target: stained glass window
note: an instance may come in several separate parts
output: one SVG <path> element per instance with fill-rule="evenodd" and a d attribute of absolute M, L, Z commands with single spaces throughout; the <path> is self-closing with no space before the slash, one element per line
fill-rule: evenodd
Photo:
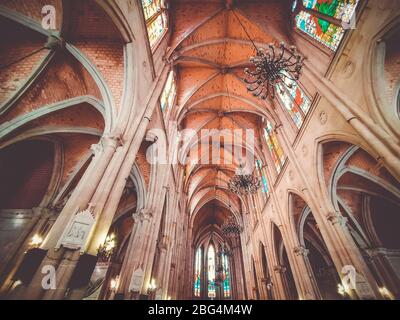
<path fill-rule="evenodd" d="M 314 16 L 309 13 L 304 11 L 300 11 L 295 18 L 296 22 L 296 27 L 300 30 L 326 46 L 334 51 L 336 51 L 343 37 L 344 33 L 344 29 L 340 26 L 335 25 L 327 21 Z"/>
<path fill-rule="evenodd" d="M 285 161 L 285 156 L 276 136 L 275 132 L 273 130 L 272 124 L 268 121 L 267 120 L 267 125 L 264 131 L 264 132 L 268 147 L 272 156 L 277 172 L 280 173 L 281 170 Z"/>
<path fill-rule="evenodd" d="M 304 120 L 305 116 L 308 112 L 311 105 L 310 99 L 306 96 L 304 92 L 296 82 L 287 77 L 285 80 L 286 87 L 285 85 L 277 85 L 277 89 L 278 95 L 283 105 L 288 112 L 297 127 L 300 128 Z"/>
<path fill-rule="evenodd" d="M 216 297 L 216 287 L 215 283 L 216 271 L 216 264 L 215 249 L 212 243 L 209 247 L 207 255 L 208 263 L 207 261 L 208 269 L 208 297 L 212 299 Z"/>
<path fill-rule="evenodd" d="M 155 45 L 165 32 L 168 26 L 167 21 L 167 15 L 166 10 L 162 6 L 162 0 L 142 0 L 142 5 L 145 17 L 150 45 L 152 47 L 156 46 Z"/>
<path fill-rule="evenodd" d="M 268 186 L 267 179 L 263 171 L 263 166 L 261 160 L 257 159 L 256 161 L 258 172 L 259 170 L 259 175 L 261 179 L 262 183 L 262 191 L 263 193 L 268 194 L 269 191 Z"/>
<path fill-rule="evenodd" d="M 202 252 L 201 248 L 198 248 L 196 253 L 195 262 L 195 266 L 194 285 L 194 294 L 196 297 L 200 297 L 201 289 L 201 276 L 202 256 Z"/>
<path fill-rule="evenodd" d="M 292 12 L 294 12 L 296 10 L 298 2 L 297 4 L 297 0 L 294 0 L 292 6 Z"/>
<path fill-rule="evenodd" d="M 347 23 L 350 21 L 354 13 L 359 0 L 303 0 L 303 4 L 305 8 L 314 10 L 322 14 L 330 16 Z"/>
<path fill-rule="evenodd" d="M 226 254 L 223 254 L 222 256 L 222 260 L 223 274 L 224 272 L 223 279 L 223 286 L 224 298 L 230 298 L 231 296 L 230 277 L 229 262 L 228 258 Z"/>
<path fill-rule="evenodd" d="M 167 80 L 160 98 L 160 102 L 162 110 L 163 111 L 165 111 L 171 108 L 174 102 L 174 100 L 176 93 L 176 85 L 173 71 L 170 71 Z"/>

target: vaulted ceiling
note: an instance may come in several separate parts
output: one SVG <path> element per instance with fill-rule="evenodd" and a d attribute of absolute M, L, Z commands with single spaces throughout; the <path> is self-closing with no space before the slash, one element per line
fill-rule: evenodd
<path fill-rule="evenodd" d="M 225 143 L 233 141 L 233 129 L 253 129 L 256 138 L 254 152 L 255 157 L 264 161 L 260 139 L 266 118 L 274 123 L 275 115 L 273 107 L 249 94 L 243 81 L 244 75 L 243 70 L 248 65 L 250 57 L 256 53 L 252 40 L 259 46 L 265 47 L 270 43 L 289 42 L 290 27 L 291 1 L 274 0 L 262 1 L 220 1 L 175 0 L 170 3 L 171 24 L 172 34 L 167 58 L 176 66 L 178 92 L 176 112 L 175 116 L 181 129 L 193 129 L 198 133 L 191 141 L 181 157 L 187 157 L 191 160 L 195 160 L 197 150 L 205 143 L 210 141 L 209 137 L 204 137 L 199 133 L 204 129 L 230 130 L 230 133 L 226 132 Z M 203 212 L 201 208 L 210 205 L 228 208 L 233 212 L 239 213 L 246 209 L 241 207 L 240 199 L 228 191 L 227 184 L 239 164 L 231 150 L 222 144 L 220 163 L 187 164 L 186 168 L 185 187 L 189 197 L 191 213 Z M 239 148 L 246 149 L 246 143 L 239 144 Z M 206 224 L 209 219 L 198 219 Z M 216 219 L 217 224 L 221 224 L 222 219 Z M 200 154 L 206 154 L 204 147 Z M 212 149 L 206 157 L 211 157 Z"/>

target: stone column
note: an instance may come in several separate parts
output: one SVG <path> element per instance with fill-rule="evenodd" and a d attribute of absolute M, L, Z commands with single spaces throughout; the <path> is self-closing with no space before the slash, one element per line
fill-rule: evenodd
<path fill-rule="evenodd" d="M 296 245 L 299 241 L 293 242 L 295 241 L 291 235 L 289 230 L 285 230 L 281 225 L 281 230 L 282 238 L 284 242 L 290 266 L 296 285 L 300 299 L 312 300 L 319 299 L 319 292 L 312 273 L 310 271 L 307 267 L 306 257 L 307 251 L 303 247 Z"/>
<path fill-rule="evenodd" d="M 400 153 L 400 147 L 397 140 L 386 132 L 378 125 L 356 104 L 332 82 L 316 73 L 311 65 L 306 61 L 305 62 L 306 71 L 304 74 L 331 104 L 357 132 L 364 140 L 381 158 L 391 173 L 400 181 L 400 162 L 398 156 Z"/>
<path fill-rule="evenodd" d="M 159 244 L 158 245 L 159 253 L 157 261 L 157 265 L 155 266 L 155 270 L 153 276 L 156 281 L 158 285 L 158 289 L 162 289 L 163 291 L 167 288 L 163 288 L 163 279 L 165 275 L 168 271 L 166 268 L 167 250 L 167 245 L 164 240 Z"/>
<path fill-rule="evenodd" d="M 286 268 L 278 264 L 273 267 L 273 273 L 274 277 L 279 281 L 274 281 L 274 292 L 279 294 L 278 295 L 278 299 L 282 300 L 286 300 L 290 298 L 289 297 L 288 294 L 289 290 L 286 278 L 285 276 Z"/>
<path fill-rule="evenodd" d="M 237 289 L 236 295 L 237 299 L 241 300 L 245 299 L 245 290 L 244 279 L 243 264 L 242 260 L 241 243 L 240 238 L 235 238 L 233 239 L 232 240 L 232 250 L 234 266 L 236 285 L 236 291 Z"/>
<path fill-rule="evenodd" d="M 132 278 L 137 271 L 140 270 L 144 272 L 144 257 L 146 253 L 146 246 L 152 226 L 152 212 L 148 209 L 141 209 L 140 211 L 134 214 L 135 224 L 137 224 L 137 229 L 136 233 L 131 235 L 130 241 L 125 258 L 122 264 L 119 287 L 117 293 L 122 294 L 125 299 L 138 299 L 144 279 L 144 273 L 143 276 L 141 285 L 133 293 L 131 286 Z"/>
<path fill-rule="evenodd" d="M 33 212 L 33 216 L 29 224 L 17 241 L 13 250 L 2 262 L 0 266 L 0 283 L 2 283 L 0 294 L 2 296 L 6 296 L 12 283 L 11 279 L 13 275 L 22 261 L 23 258 L 26 251 L 30 249 L 30 241 L 34 235 L 38 235 L 44 237 L 48 224 L 53 224 L 56 211 L 47 208 L 37 207 L 32 209 Z"/>

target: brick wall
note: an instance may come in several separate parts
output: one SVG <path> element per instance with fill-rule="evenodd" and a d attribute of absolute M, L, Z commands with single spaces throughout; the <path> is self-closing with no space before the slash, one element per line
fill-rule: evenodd
<path fill-rule="evenodd" d="M 400 81 L 400 43 L 398 39 L 398 35 L 386 43 L 387 47 L 386 47 L 385 70 L 386 90 L 385 94 L 388 102 L 391 104 L 394 102 L 393 100 L 395 92 L 394 91 L 397 87 Z"/>
<path fill-rule="evenodd" d="M 83 67 L 69 54 L 59 53 L 47 68 L 12 109 L 7 114 L 0 118 L 0 122 L 9 121 L 14 118 L 21 115 L 32 111 L 45 105 L 84 95 L 92 95 L 101 100 L 99 91 L 94 81 Z"/>
<path fill-rule="evenodd" d="M 42 8 L 46 5 L 51 5 L 55 7 L 56 11 L 56 26 L 59 31 L 63 14 L 61 0 L 34 0 L 36 1 L 28 0 L 2 0 L 0 4 L 6 7 L 30 18 L 41 24 L 42 18 Z"/>
<path fill-rule="evenodd" d="M 92 41 L 79 41 L 81 42 L 74 43 L 91 61 L 99 70 L 104 78 L 113 96 L 117 110 L 119 109 L 123 91 L 124 81 L 123 49 L 122 44 L 111 41 L 104 41 L 100 42 Z"/>
<path fill-rule="evenodd" d="M 0 208 L 4 209 L 6 208 L 29 209 L 39 205 L 47 190 L 52 174 L 54 151 L 52 143 L 43 141 L 25 141 L 9 147 L 5 149 L 0 150 Z"/>

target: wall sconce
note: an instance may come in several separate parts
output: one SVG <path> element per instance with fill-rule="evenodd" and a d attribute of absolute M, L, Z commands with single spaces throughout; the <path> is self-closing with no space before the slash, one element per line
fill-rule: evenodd
<path fill-rule="evenodd" d="M 120 278 L 119 275 L 115 277 L 116 278 L 111 279 L 110 284 L 110 290 L 114 292 L 118 289 L 119 283 Z"/>
<path fill-rule="evenodd" d="M 31 249 L 34 248 L 39 248 L 42 243 L 43 243 L 43 239 L 40 235 L 36 234 L 31 238 L 31 241 L 29 242 L 29 246 Z"/>
<path fill-rule="evenodd" d="M 152 279 L 148 287 L 148 290 L 149 294 L 154 293 L 155 293 L 155 292 L 157 289 L 157 287 L 154 279 Z"/>
<path fill-rule="evenodd" d="M 395 300 L 393 294 L 385 287 L 381 287 L 380 286 L 379 291 L 384 298 L 390 300 Z"/>
<path fill-rule="evenodd" d="M 116 246 L 116 241 L 115 236 L 116 235 L 112 234 L 108 236 L 107 237 L 104 243 L 104 244 L 99 247 L 98 252 L 99 258 L 103 259 L 108 261 L 110 258 Z"/>
<path fill-rule="evenodd" d="M 345 298 L 351 297 L 350 296 L 348 290 L 343 284 L 338 284 L 338 288 L 337 292 L 342 296 Z"/>

